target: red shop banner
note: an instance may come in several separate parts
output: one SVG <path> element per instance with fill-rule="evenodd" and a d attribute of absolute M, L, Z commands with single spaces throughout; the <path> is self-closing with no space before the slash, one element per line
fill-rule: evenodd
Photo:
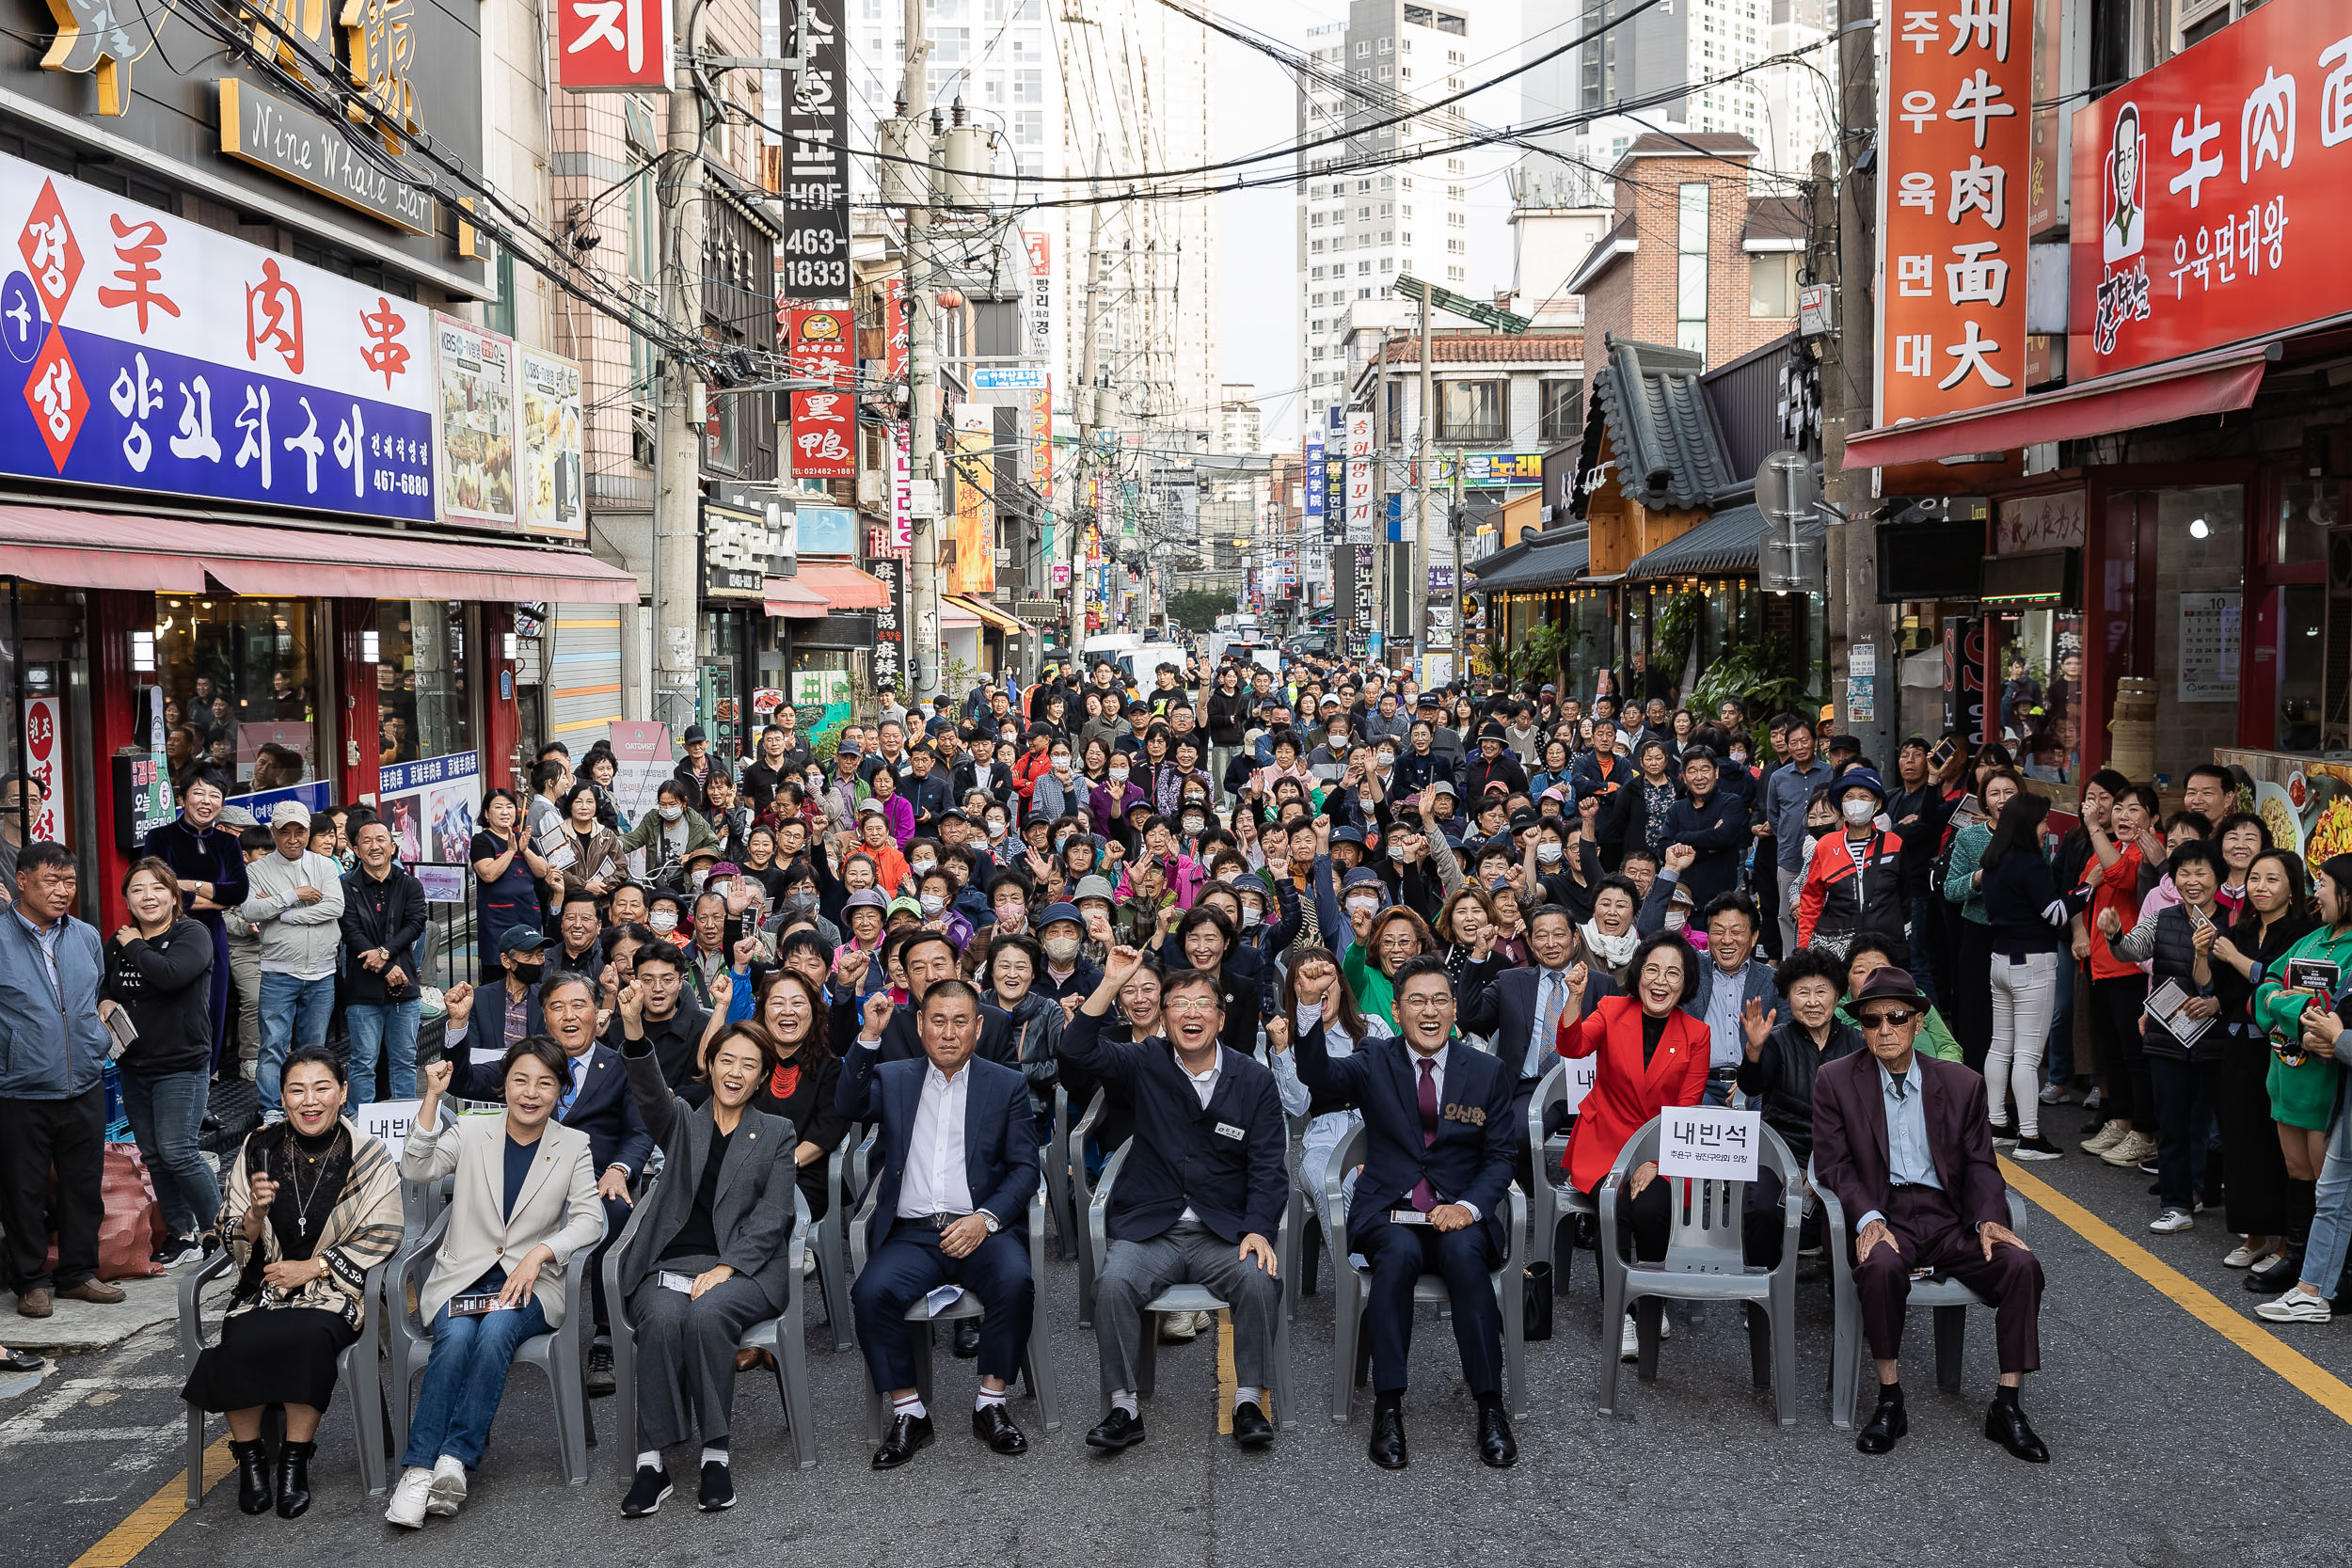
<path fill-rule="evenodd" d="M 791 467 L 793 477 L 851 478 L 855 471 L 854 351 L 850 312 L 833 309 L 793 309 L 790 312 L 790 360 L 792 375 L 828 380 L 837 390 L 795 390 L 790 394 Z"/>
<path fill-rule="evenodd" d="M 2352 309 L 2352 271 L 2343 260 L 2352 230 L 2344 195 L 2352 183 L 2352 16 L 2342 0 L 2276 0 L 2075 114 L 2074 130 L 2069 373 L 2077 381 L 2275 333 Z"/>
<path fill-rule="evenodd" d="M 558 0 L 559 53 L 558 78 L 568 91 L 668 91 L 674 71 L 672 7 L 669 0 Z"/>
<path fill-rule="evenodd" d="M 909 325 L 904 277 L 885 277 L 882 286 L 885 379 L 894 382 L 906 380 L 908 373 Z"/>
<path fill-rule="evenodd" d="M 1928 9 L 1890 4 L 1882 141 L 1887 165 L 1879 183 L 1884 274 L 1879 286 L 1879 427 L 2014 399 L 2024 395 L 2032 54 L 2031 8 L 2004 0 L 1958 0 Z"/>

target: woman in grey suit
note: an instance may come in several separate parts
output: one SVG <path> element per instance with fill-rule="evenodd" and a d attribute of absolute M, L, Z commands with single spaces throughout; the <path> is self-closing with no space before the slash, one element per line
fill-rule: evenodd
<path fill-rule="evenodd" d="M 418 1309 L 431 1326 L 433 1353 L 421 1384 L 388 1522 L 420 1528 L 427 1513 L 453 1516 L 465 1498 L 468 1470 L 480 1462 L 516 1349 L 528 1338 L 562 1326 L 565 1317 L 564 1271 L 575 1251 L 600 1243 L 606 1226 L 587 1135 L 552 1119 L 573 1079 L 566 1054 L 546 1036 L 529 1036 L 508 1048 L 501 1066 L 504 1115 L 460 1117 L 453 1130 L 440 1126 L 438 1109 L 454 1069 L 446 1058 L 419 1070 L 424 1092 L 400 1163 L 403 1180 L 437 1180 L 455 1173 L 446 1228 Z"/>
<path fill-rule="evenodd" d="M 633 982 L 616 999 L 624 1026 L 624 1062 L 639 1110 L 665 1155 L 665 1174 L 648 1196 L 620 1264 L 619 1281 L 636 1334 L 637 1469 L 621 1509 L 625 1518 L 653 1514 L 672 1491 L 661 1450 L 701 1435 L 698 1507 L 714 1513 L 734 1505 L 728 1438 L 738 1347 L 746 1329 L 781 1312 L 789 1290 L 787 1245 L 794 1223 L 796 1131 L 790 1121 L 750 1106 L 778 1065 L 774 1046 L 760 1025 L 743 1022 L 723 1030 L 704 1051 L 710 1099 L 697 1109 L 675 1094 L 642 1027 L 643 992 Z"/>

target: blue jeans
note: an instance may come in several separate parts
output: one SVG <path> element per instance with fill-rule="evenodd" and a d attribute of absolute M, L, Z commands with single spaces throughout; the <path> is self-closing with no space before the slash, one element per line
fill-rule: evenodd
<path fill-rule="evenodd" d="M 119 1076 L 125 1112 L 142 1158 L 151 1176 L 165 1220 L 175 1238 L 193 1235 L 213 1228 L 220 1207 L 220 1193 L 212 1163 L 199 1148 L 199 1128 L 209 1101 L 209 1074 L 201 1069 L 152 1075 L 125 1071 Z"/>
<path fill-rule="evenodd" d="M 432 1354 L 421 1383 L 402 1465 L 430 1468 L 444 1455 L 456 1458 L 469 1469 L 478 1466 L 485 1449 L 487 1435 L 504 1392 L 514 1354 L 526 1339 L 549 1330 L 542 1305 L 535 1299 L 523 1307 L 453 1319 L 444 1305 L 432 1322 Z"/>
<path fill-rule="evenodd" d="M 261 1041 L 255 1079 L 260 1105 L 265 1113 L 280 1110 L 280 1082 L 284 1063 L 294 1045 L 316 1046 L 326 1043 L 333 1010 L 336 979 L 331 975 L 313 980 L 265 971 L 261 975 L 260 999 Z"/>
<path fill-rule="evenodd" d="M 2325 1295 L 2332 1293 L 2344 1268 L 2348 1250 L 2352 1252 L 2352 1113 L 2340 1102 L 2335 1111 L 2334 1123 L 2314 1193 L 2314 1214 L 2309 1233 L 2299 1279 Z"/>
<path fill-rule="evenodd" d="M 2060 958 L 2056 976 L 2056 1004 L 2046 1054 L 2046 1081 L 2051 1085 L 2062 1087 L 2070 1086 L 2074 1076 L 2074 1000 L 2081 962 L 2071 958 L 2061 945 Z"/>
<path fill-rule="evenodd" d="M 365 1104 L 373 1100 L 379 1047 L 389 1054 L 390 1100 L 403 1100 L 415 1097 L 416 1055 L 421 1003 L 414 999 L 404 1003 L 347 1006 L 343 1011 L 347 1036 L 351 1104 Z"/>

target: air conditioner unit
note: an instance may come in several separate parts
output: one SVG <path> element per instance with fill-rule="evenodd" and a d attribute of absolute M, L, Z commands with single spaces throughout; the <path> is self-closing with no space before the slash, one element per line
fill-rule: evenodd
<path fill-rule="evenodd" d="M 993 565 L 999 568 L 1006 568 L 1010 566 L 1013 553 L 1009 549 L 994 549 L 992 556 Z"/>

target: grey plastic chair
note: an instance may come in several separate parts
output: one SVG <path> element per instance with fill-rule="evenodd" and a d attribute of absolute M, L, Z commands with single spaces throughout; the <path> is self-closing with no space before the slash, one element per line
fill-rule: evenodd
<path fill-rule="evenodd" d="M 379 1264 L 364 1276 L 362 1323 L 358 1338 L 338 1355 L 338 1376 L 353 1418 L 361 1481 L 369 1496 L 384 1496 L 389 1488 L 382 1385 L 377 1370 L 382 1321 L 380 1299 L 388 1264 Z M 184 1373 L 192 1372 L 199 1357 L 217 1338 L 208 1338 L 203 1322 L 201 1296 L 204 1287 L 229 1272 L 234 1261 L 226 1247 L 182 1275 L 177 1288 L 179 1312 L 177 1329 Z M 193 1402 L 186 1404 L 186 1439 L 187 1509 L 199 1508 L 204 1492 L 203 1459 L 207 1413 Z M 282 1440 L 282 1417 L 274 1413 L 265 1419 L 265 1428 L 274 1425 Z"/>
<path fill-rule="evenodd" d="M 805 1196 L 795 1183 L 792 1190 L 795 1217 L 787 1263 L 787 1299 L 780 1315 L 750 1325 L 739 1339 L 738 1348 L 766 1351 L 773 1360 L 779 1396 L 802 1471 L 816 1467 L 817 1458 L 803 1329 L 803 1263 L 815 1231 Z M 612 1343 L 617 1430 L 623 1440 L 620 1449 L 625 1469 L 634 1471 L 636 1412 L 634 1330 L 620 1282 L 621 1260 L 645 1211 L 650 1188 L 638 1200 L 618 1239 L 607 1252 L 603 1266 Z"/>
<path fill-rule="evenodd" d="M 1046 1331 L 1044 1277 L 1045 1185 L 1041 1180 L 1030 1201 L 1027 1218 L 1028 1243 L 1033 1282 L 1032 1320 L 1025 1360 L 1025 1378 L 1048 1433 L 1060 1431 L 1059 1402 L 1050 1358 L 1042 1353 Z M 911 1343 L 916 1349 L 917 1390 L 928 1405 L 932 1397 L 932 1324 L 981 1318 L 984 1312 L 976 1296 L 967 1290 L 950 1306 L 934 1316 L 926 1300 L 915 1301 L 903 1315 Z M 861 1275 L 866 1268 L 867 1225 L 879 1200 L 879 1182 L 867 1195 L 849 1230 L 854 1269 Z M 884 1394 L 872 1388 L 868 1376 L 866 1434 L 870 1446 L 879 1447 L 883 1436 Z"/>
<path fill-rule="evenodd" d="M 422 1234 L 445 1207 L 453 1189 L 454 1173 L 447 1177 L 422 1181 L 413 1181 L 403 1178 L 400 1182 L 404 1225 L 403 1239 Z M 445 1132 L 457 1126 L 458 1110 L 446 1097 L 440 1102 L 438 1119 L 441 1129 Z"/>
<path fill-rule="evenodd" d="M 1796 1423 L 1794 1329 L 1796 1262 L 1804 1188 L 1792 1155 L 1777 1133 L 1760 1121 L 1759 1163 L 1778 1172 L 1784 1183 L 1784 1234 L 1780 1262 L 1772 1270 L 1746 1265 L 1742 1249 L 1742 1217 L 1747 1182 L 1659 1178 L 1679 1187 L 1662 1262 L 1628 1262 L 1620 1254 L 1615 1196 L 1638 1164 L 1657 1159 L 1661 1121 L 1654 1117 L 1626 1143 L 1596 1195 L 1599 1216 L 1599 1264 L 1601 1282 L 1599 1409 L 1605 1415 L 1615 1413 L 1621 1356 L 1616 1327 L 1629 1299 L 1636 1303 L 1639 1380 L 1656 1382 L 1661 1314 L 1665 1299 L 1747 1302 L 1752 1374 L 1756 1386 L 1773 1386 L 1780 1425 Z"/>
<path fill-rule="evenodd" d="M 1137 1397 L 1150 1399 L 1154 1391 L 1158 1315 L 1176 1312 L 1216 1312 L 1227 1309 L 1231 1304 L 1204 1286 L 1184 1283 L 1168 1286 L 1143 1305 L 1143 1312 L 1155 1321 L 1141 1334 Z M 1134 1147 L 1131 1139 L 1107 1162 L 1089 1205 L 1088 1241 L 1096 1277 L 1099 1281 L 1107 1261 L 1106 1209 L 1116 1180 Z M 1277 1308 L 1274 1348 L 1274 1418 L 1278 1430 L 1291 1430 L 1295 1424 L 1293 1412 L 1290 1311 Z M 1295 1199 L 1287 1200 L 1275 1241 L 1278 1280 L 1287 1279 L 1295 1273 L 1295 1229 L 1293 1213 Z"/>
<path fill-rule="evenodd" d="M 1515 1419 L 1526 1417 L 1528 1392 L 1524 1363 L 1524 1285 L 1528 1209 L 1526 1197 L 1514 1180 L 1508 1191 L 1507 1251 L 1501 1267 L 1489 1273 L 1502 1322 L 1504 1401 Z M 1364 1377 L 1359 1354 L 1372 1271 L 1352 1254 L 1343 1260 L 1335 1256 L 1334 1349 L 1331 1382 L 1331 1418 L 1336 1425 L 1349 1420 L 1353 1386 Z M 1359 1124 L 1334 1151 L 1323 1199 L 1336 1236 L 1347 1235 L 1344 1175 L 1361 1159 L 1367 1131 Z M 1450 1292 L 1443 1275 L 1425 1272 L 1415 1284 L 1414 1305 L 1450 1306 Z"/>
<path fill-rule="evenodd" d="M 1833 1260 L 1834 1329 L 1830 1408 L 1833 1428 L 1851 1429 L 1867 1381 L 1861 1376 L 1869 1359 L 1858 1295 L 1852 1281 L 1851 1237 L 1839 1199 L 1824 1185 L 1815 1188 L 1824 1211 L 1825 1243 Z M 1956 1280 L 1931 1278 L 1912 1281 L 1907 1307 L 1933 1309 L 1938 1386 L 1948 1393 L 1962 1387 L 1968 1307 L 1992 1309 L 1992 1305 Z M 2026 1236 L 2027 1209 L 2014 1188 L 2007 1190 L 2010 1229 L 2022 1240 Z"/>
<path fill-rule="evenodd" d="M 570 1307 L 565 1325 L 524 1340 L 515 1353 L 513 1366 L 532 1365 L 548 1377 L 551 1389 L 556 1437 L 565 1482 L 581 1487 L 588 1482 L 588 1449 L 597 1442 L 583 1381 L 587 1338 L 594 1332 L 587 1268 L 603 1237 L 575 1252 L 565 1269 L 565 1296 Z M 410 1290 L 421 1288 L 449 1221 L 445 1208 L 422 1235 L 405 1243 L 384 1280 L 388 1354 L 391 1382 L 389 1402 L 394 1464 L 405 1450 L 416 1382 L 430 1362 L 431 1332 L 408 1304 Z M 599 1205 L 600 1228 L 610 1228 Z"/>
<path fill-rule="evenodd" d="M 855 1349 L 855 1327 L 850 1302 L 850 1272 L 846 1231 L 850 1205 L 845 1191 L 846 1173 L 855 1131 L 855 1127 L 826 1158 L 828 1202 L 826 1216 L 808 1228 L 807 1245 L 816 1258 L 820 1297 L 825 1308 L 833 1349 L 837 1353 Z"/>
<path fill-rule="evenodd" d="M 1073 1130 L 1070 1141 L 1072 1159 L 1069 1165 L 1072 1198 L 1077 1214 L 1083 1215 L 1090 1210 L 1092 1199 L 1091 1181 L 1087 1172 L 1084 1153 L 1089 1137 L 1105 1111 L 1106 1092 L 1098 1088 L 1084 1116 Z M 1095 1287 L 1095 1262 L 1089 1246 L 1077 1247 L 1079 1327 L 1091 1327 Z"/>
<path fill-rule="evenodd" d="M 1051 1135 L 1042 1156 L 1050 1207 L 1057 1237 L 1057 1255 L 1062 1258 L 1074 1258 L 1079 1250 L 1080 1221 L 1072 1199 L 1070 1168 L 1071 1127 L 1068 1088 L 1057 1084 L 1050 1112 Z"/>
<path fill-rule="evenodd" d="M 1288 1185 L 1284 1222 L 1290 1232 L 1290 1255 L 1283 1262 L 1283 1309 L 1286 1323 L 1295 1323 L 1300 1297 L 1315 1289 L 1320 1262 L 1321 1236 L 1300 1170 L 1304 1133 L 1312 1117 L 1306 1115 L 1286 1116 L 1287 1140 L 1285 1165 Z"/>
<path fill-rule="evenodd" d="M 1559 1263 L 1557 1237 L 1561 1222 L 1571 1214 L 1595 1215 L 1597 1212 L 1594 1200 L 1576 1189 L 1568 1180 L 1564 1165 L 1568 1137 L 1566 1131 L 1547 1135 L 1544 1121 L 1549 1105 L 1565 1102 L 1565 1084 L 1571 1064 L 1562 1059 L 1547 1069 L 1530 1101 L 1527 1133 L 1534 1189 L 1530 1196 L 1532 1226 L 1530 1262 L 1554 1266 L 1556 1291 L 1566 1288 L 1568 1270 Z"/>

